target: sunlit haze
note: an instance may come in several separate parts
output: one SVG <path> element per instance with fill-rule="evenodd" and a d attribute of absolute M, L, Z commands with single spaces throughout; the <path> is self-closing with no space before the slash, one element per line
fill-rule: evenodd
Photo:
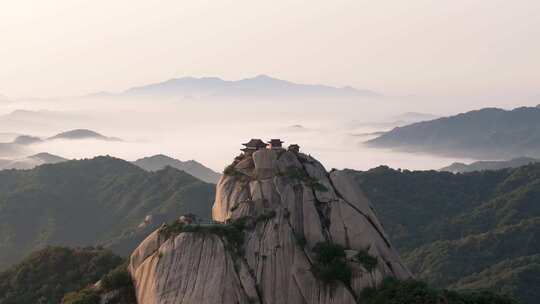
<path fill-rule="evenodd" d="M 87 141 L 83 143 L 47 141 L 27 147 L 7 146 L 0 158 L 17 158 L 40 152 L 47 152 L 70 158 L 80 158 L 108 154 L 129 160 L 160 153 L 184 160 L 195 159 L 219 171 L 238 153 L 242 143 L 252 137 L 285 139 L 286 144 L 299 143 L 305 151 L 318 156 L 328 167 L 366 169 L 382 164 L 413 169 L 437 169 L 453 161 L 470 161 L 466 159 L 366 148 L 362 143 L 374 136 L 373 132 L 387 131 L 397 126 L 417 121 L 404 119 L 402 115 L 412 112 L 438 117 L 488 107 L 510 108 L 540 104 L 540 5 L 538 1 L 285 1 L 91 1 L 73 0 L 37 1 L 22 0 L 0 3 L 0 115 L 0 142 L 8 142 L 18 135 L 31 135 L 43 138 L 72 129 L 81 128 L 120 138 L 118 142 Z M 347 88 L 325 95 L 288 96 L 289 90 L 266 96 L 255 91 L 240 91 L 244 83 L 240 81 L 233 94 L 207 82 L 219 82 L 216 78 L 186 79 L 204 87 L 174 96 L 123 94 L 128 89 L 183 77 L 218 77 L 229 82 L 250 78 L 248 82 L 274 89 L 282 87 L 272 77 L 298 84 L 320 84 L 338 88 L 351 87 L 361 91 L 352 97 L 343 97 L 353 89 Z"/>
<path fill-rule="evenodd" d="M 20 0 L 0 3 L 0 94 L 16 97 L 31 96 L 35 97 L 76 95 L 106 90 L 116 91 L 135 86 L 182 76 L 215 76 L 230 79 L 246 78 L 262 73 L 300 83 L 320 83 L 374 90 L 389 95 L 453 96 L 462 100 L 468 96 L 520 98 L 540 94 L 540 40 L 534 38 L 540 36 L 540 2 L 533 0 L 510 1 L 498 0 L 448 1 L 226 1 L 58 0 L 54 1 Z"/>

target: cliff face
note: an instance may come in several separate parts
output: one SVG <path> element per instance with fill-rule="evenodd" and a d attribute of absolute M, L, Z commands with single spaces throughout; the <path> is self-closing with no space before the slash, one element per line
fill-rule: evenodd
<path fill-rule="evenodd" d="M 358 303 L 361 289 L 377 285 L 386 276 L 407 280 L 411 275 L 392 246 L 367 199 L 344 172 L 328 172 L 317 160 L 305 154 L 282 150 L 262 149 L 252 154 L 237 157 L 218 183 L 215 202 L 212 211 L 214 220 L 229 224 L 200 226 L 178 223 L 174 226 L 164 226 L 149 236 L 132 254 L 129 269 L 135 282 L 137 296 L 139 304 L 168 303 L 325 303 Z"/>

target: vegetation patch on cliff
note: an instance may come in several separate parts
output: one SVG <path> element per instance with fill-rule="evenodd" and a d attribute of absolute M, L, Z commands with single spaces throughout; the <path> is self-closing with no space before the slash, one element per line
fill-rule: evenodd
<path fill-rule="evenodd" d="M 203 233 L 213 234 L 223 238 L 227 241 L 227 249 L 231 249 L 233 252 L 239 250 L 242 246 L 244 238 L 244 231 L 250 218 L 248 217 L 243 217 L 225 224 L 187 224 L 180 221 L 175 222 L 162 228 L 160 232 L 165 238 L 169 238 L 184 232 Z"/>
<path fill-rule="evenodd" d="M 367 250 L 362 250 L 357 253 L 357 254 L 355 258 L 368 272 L 370 272 L 377 266 L 378 262 L 377 258 L 373 256 L 370 255 Z"/>
<path fill-rule="evenodd" d="M 234 164 L 229 165 L 224 169 L 223 173 L 224 175 L 235 176 L 240 176 L 244 175 L 235 168 L 236 163 L 232 163 Z"/>
<path fill-rule="evenodd" d="M 104 276 L 101 280 L 101 287 L 106 291 L 110 291 L 120 289 L 125 289 L 134 290 L 134 288 L 131 276 L 127 268 L 127 263 L 123 263 L 114 269 Z"/>
<path fill-rule="evenodd" d="M 347 285 L 350 285 L 352 271 L 346 261 L 346 255 L 345 250 L 341 245 L 328 242 L 319 242 L 314 246 L 313 251 L 315 254 L 315 261 L 312 266 L 312 270 L 316 277 L 326 283 L 333 283 L 337 281 L 341 281 Z"/>

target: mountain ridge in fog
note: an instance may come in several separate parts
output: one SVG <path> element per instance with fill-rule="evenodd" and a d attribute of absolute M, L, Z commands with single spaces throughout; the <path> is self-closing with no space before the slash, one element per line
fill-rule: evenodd
<path fill-rule="evenodd" d="M 217 77 L 203 77 L 199 78 L 191 77 L 185 77 L 172 79 L 165 81 L 131 88 L 121 93 L 122 95 L 133 96 L 183 96 L 187 97 L 218 96 L 228 97 L 233 96 L 260 96 L 283 97 L 313 96 L 314 97 L 379 97 L 381 95 L 373 91 L 367 90 L 360 90 L 349 86 L 343 87 L 335 87 L 326 85 L 310 84 L 301 84 L 275 78 L 265 75 L 259 75 L 254 77 L 231 81 L 222 79 Z"/>
<path fill-rule="evenodd" d="M 18 135 L 13 141 L 12 143 L 15 144 L 24 145 L 28 145 L 36 143 L 42 142 L 42 140 L 40 137 L 28 135 Z"/>
<path fill-rule="evenodd" d="M 75 130 L 64 131 L 66 132 L 59 133 L 51 137 L 47 138 L 48 140 L 63 139 L 73 140 L 82 139 L 93 139 L 111 141 L 120 141 L 121 139 L 114 137 L 108 137 L 101 134 L 97 132 L 87 129 L 73 129 Z"/>
<path fill-rule="evenodd" d="M 168 166 L 184 171 L 197 178 L 208 183 L 216 184 L 221 176 L 222 175 L 212 170 L 200 163 L 194 160 L 183 161 L 161 154 L 151 156 L 138 159 L 132 162 L 134 164 L 147 171 L 158 171 L 163 169 Z"/>
<path fill-rule="evenodd" d="M 446 171 L 454 173 L 461 173 L 478 171 L 495 170 L 510 168 L 515 168 L 523 166 L 533 163 L 540 162 L 540 159 L 527 157 L 521 157 L 508 160 L 496 161 L 478 161 L 471 163 L 467 164 L 459 162 L 455 162 L 448 166 L 439 169 L 439 171 Z"/>
<path fill-rule="evenodd" d="M 180 170 L 196 178 L 208 183 L 216 184 L 221 176 L 221 175 L 196 160 L 190 160 L 184 161 L 161 154 L 145 157 L 130 162 L 140 168 L 150 172 L 155 172 L 170 167 Z M 53 164 L 70 160 L 70 159 L 46 152 L 42 152 L 28 156 L 21 156 L 13 158 L 0 158 L 0 170 L 13 169 L 31 169 L 44 164 Z M 13 146 L 18 147 L 18 145 Z"/>
<path fill-rule="evenodd" d="M 0 170 L 9 169 L 17 169 L 21 170 L 32 169 L 40 165 L 47 164 L 53 164 L 63 162 L 68 160 L 68 159 L 49 153 L 45 152 L 41 152 L 27 157 L 14 159 L 12 160 L 0 159 Z"/>
<path fill-rule="evenodd" d="M 59 140 L 94 140 L 110 142 L 121 142 L 122 139 L 115 137 L 109 137 L 88 129 L 75 129 L 63 132 L 62 132 L 50 137 L 42 138 L 37 136 L 21 134 L 17 135 L 11 142 L 0 142 L 0 158 L 18 159 L 34 153 L 32 147 L 37 144 Z"/>
<path fill-rule="evenodd" d="M 456 115 L 412 124 L 396 128 L 376 138 L 365 142 L 370 146 L 396 149 L 414 152 L 425 152 L 444 155 L 457 155 L 479 159 L 494 158 L 511 158 L 525 156 L 540 158 L 540 108 L 534 107 L 520 107 L 512 110 L 506 110 L 498 108 L 485 108 Z"/>

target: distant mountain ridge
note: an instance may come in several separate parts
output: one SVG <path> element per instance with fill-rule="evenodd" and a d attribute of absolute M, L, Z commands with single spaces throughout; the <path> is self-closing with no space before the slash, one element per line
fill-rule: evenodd
<path fill-rule="evenodd" d="M 44 152 L 22 158 L 11 160 L 0 160 L 0 170 L 9 169 L 31 169 L 37 166 L 45 164 L 52 164 L 67 161 L 68 159 L 63 158 L 59 156 Z"/>
<path fill-rule="evenodd" d="M 142 158 L 135 161 L 133 163 L 143 169 L 149 171 L 157 171 L 163 169 L 168 166 L 184 171 L 192 175 L 197 178 L 202 180 L 206 182 L 216 184 L 221 176 L 222 175 L 206 167 L 200 163 L 194 160 L 182 161 L 170 157 L 162 154 Z"/>
<path fill-rule="evenodd" d="M 27 145 L 37 143 L 42 141 L 42 139 L 38 137 L 34 136 L 26 135 L 18 135 L 13 141 L 14 144 Z"/>
<path fill-rule="evenodd" d="M 76 129 L 57 134 L 51 137 L 47 138 L 48 140 L 63 139 L 71 140 L 86 139 L 93 139 L 109 141 L 120 141 L 120 139 L 115 137 L 108 137 L 94 131 L 87 129 Z"/>
<path fill-rule="evenodd" d="M 439 171 L 446 171 L 456 173 L 460 173 L 478 171 L 491 170 L 495 170 L 509 168 L 515 168 L 533 163 L 540 162 L 540 159 L 525 157 L 522 157 L 504 161 L 479 161 L 467 164 L 456 162 L 446 167 L 439 169 Z"/>
<path fill-rule="evenodd" d="M 89 140 L 87 139 L 106 141 L 122 141 L 122 139 L 115 137 L 108 137 L 94 131 L 86 129 L 75 129 L 64 132 L 55 135 L 47 138 L 42 138 L 30 135 L 18 135 L 10 142 L 0 142 L 0 158 L 17 159 L 21 158 L 23 156 L 37 152 L 30 148 L 33 145 L 48 141 L 61 140 Z"/>
<path fill-rule="evenodd" d="M 221 176 L 222 175 L 194 160 L 183 161 L 160 154 L 152 156 L 141 158 L 131 163 L 147 171 L 155 172 L 170 167 L 183 171 L 199 179 L 208 183 L 216 184 Z M 0 159 L 0 170 L 9 169 L 32 169 L 40 165 L 47 164 L 51 164 L 68 161 L 68 159 L 59 156 L 44 152 L 29 156 L 12 159 Z"/>
<path fill-rule="evenodd" d="M 259 75 L 255 77 L 232 81 L 225 80 L 215 77 L 205 77 L 199 78 L 191 77 L 187 77 L 172 79 L 162 82 L 132 88 L 125 91 L 121 94 L 135 96 L 183 96 L 190 97 L 213 96 L 249 96 L 298 97 L 302 96 L 321 97 L 337 96 L 342 97 L 377 97 L 381 95 L 370 90 L 360 90 L 350 87 L 335 87 L 324 85 L 302 84 L 295 83 L 263 75 Z"/>
<path fill-rule="evenodd" d="M 506 110 L 495 108 L 488 108 L 423 122 L 416 123 L 402 127 L 398 127 L 376 138 L 365 142 L 370 146 L 377 147 L 390 148 L 415 152 L 424 152 L 474 158 L 511 158 L 524 156 L 531 157 L 540 157 L 540 108 L 534 107 L 522 107 L 511 110 Z"/>

